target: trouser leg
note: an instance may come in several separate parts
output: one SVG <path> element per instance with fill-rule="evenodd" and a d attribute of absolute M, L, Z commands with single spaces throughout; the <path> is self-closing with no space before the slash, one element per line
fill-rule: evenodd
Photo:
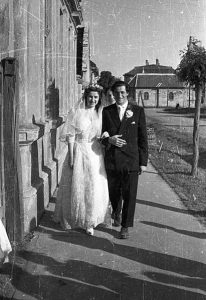
<path fill-rule="evenodd" d="M 122 221 L 121 225 L 124 227 L 133 227 L 134 218 L 136 202 L 137 189 L 138 181 L 138 173 L 136 172 L 131 172 L 129 173 L 124 173 L 121 179 L 122 192 L 123 196 L 123 200 L 122 217 Z"/>
<path fill-rule="evenodd" d="M 113 212 L 113 213 L 118 214 L 121 212 L 122 203 L 123 202 L 119 200 L 123 198 L 121 198 L 121 178 L 119 173 L 112 170 L 107 170 L 107 174 L 109 193 L 110 201 L 112 206 Z"/>
<path fill-rule="evenodd" d="M 120 215 L 122 210 L 122 205 L 123 201 L 122 192 L 120 188 L 120 195 L 119 199 L 115 213 L 116 215 Z"/>

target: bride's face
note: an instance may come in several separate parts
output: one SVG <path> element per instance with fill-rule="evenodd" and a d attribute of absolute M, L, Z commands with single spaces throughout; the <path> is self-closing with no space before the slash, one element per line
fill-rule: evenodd
<path fill-rule="evenodd" d="M 95 91 L 91 91 L 91 93 L 90 91 L 86 99 L 86 108 L 92 108 L 96 106 L 99 100 L 99 93 Z"/>

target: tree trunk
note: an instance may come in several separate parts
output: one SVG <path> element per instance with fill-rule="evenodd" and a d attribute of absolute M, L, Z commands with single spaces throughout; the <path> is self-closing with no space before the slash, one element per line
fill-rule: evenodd
<path fill-rule="evenodd" d="M 194 123 L 193 132 L 193 155 L 192 168 L 191 175 L 194 177 L 198 176 L 197 175 L 198 168 L 199 152 L 199 129 L 200 113 L 201 103 L 202 89 L 202 85 L 197 83 L 195 91 L 196 92 L 195 107 Z"/>

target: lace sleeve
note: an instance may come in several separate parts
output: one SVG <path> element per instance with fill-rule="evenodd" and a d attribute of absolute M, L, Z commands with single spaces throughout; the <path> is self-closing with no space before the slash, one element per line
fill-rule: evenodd
<path fill-rule="evenodd" d="M 75 126 L 76 120 L 76 113 L 75 109 L 72 109 L 68 114 L 65 122 L 63 126 L 62 130 L 60 134 L 60 141 L 68 144 L 69 142 L 73 142 L 75 138 L 76 129 L 75 131 L 76 124 Z"/>

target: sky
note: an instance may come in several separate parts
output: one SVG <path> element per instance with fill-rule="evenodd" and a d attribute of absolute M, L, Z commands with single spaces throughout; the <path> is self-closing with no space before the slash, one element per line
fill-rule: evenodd
<path fill-rule="evenodd" d="M 148 60 L 150 64 L 155 63 L 157 58 L 161 64 L 176 68 L 181 60 L 180 51 L 186 48 L 189 36 L 193 36 L 197 39 L 201 41 L 203 46 L 206 46 L 206 0 L 82 0 L 82 4 L 84 21 L 89 23 L 91 60 L 96 64 L 100 71 L 111 71 L 113 75 L 120 76 L 129 71 L 136 66 L 145 65 L 145 61 Z"/>

